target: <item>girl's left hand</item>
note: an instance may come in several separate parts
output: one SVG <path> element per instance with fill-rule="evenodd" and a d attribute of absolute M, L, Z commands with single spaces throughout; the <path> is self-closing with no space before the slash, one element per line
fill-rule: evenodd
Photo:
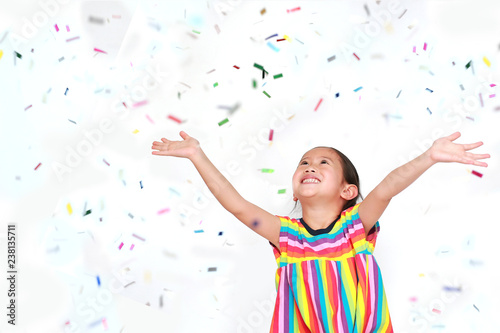
<path fill-rule="evenodd" d="M 478 161 L 477 160 L 489 158 L 490 154 L 474 154 L 466 151 L 482 146 L 484 142 L 478 142 L 471 144 L 458 144 L 452 142 L 461 136 L 461 132 L 456 132 L 448 136 L 437 139 L 429 149 L 430 158 L 434 162 L 456 162 L 466 164 L 474 164 L 472 165 L 487 167 L 487 163 Z"/>

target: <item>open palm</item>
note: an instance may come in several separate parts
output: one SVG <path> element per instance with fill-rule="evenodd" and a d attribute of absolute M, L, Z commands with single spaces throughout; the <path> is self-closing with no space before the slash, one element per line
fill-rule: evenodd
<path fill-rule="evenodd" d="M 431 159 L 436 162 L 456 162 L 466 164 L 471 164 L 479 166 L 488 167 L 487 163 L 479 161 L 481 159 L 489 158 L 490 154 L 474 154 L 467 151 L 474 149 L 483 145 L 483 142 L 478 142 L 470 144 L 459 144 L 452 142 L 461 136 L 460 132 L 456 132 L 448 136 L 438 139 L 435 141 L 429 150 Z"/>
<path fill-rule="evenodd" d="M 183 140 L 181 141 L 172 141 L 165 138 L 161 138 L 161 142 L 155 140 L 152 145 L 153 150 L 152 155 L 170 156 L 190 158 L 200 148 L 199 141 L 189 135 L 183 131 L 179 132 Z"/>

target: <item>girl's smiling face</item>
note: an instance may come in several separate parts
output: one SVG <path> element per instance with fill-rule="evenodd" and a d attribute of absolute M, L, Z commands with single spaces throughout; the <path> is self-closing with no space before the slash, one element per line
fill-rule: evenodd
<path fill-rule="evenodd" d="M 316 197 L 328 197 L 332 198 L 339 197 L 344 182 L 343 171 L 340 159 L 333 149 L 326 148 L 314 148 L 304 154 L 292 178 L 294 196 L 300 201 L 307 198 Z"/>

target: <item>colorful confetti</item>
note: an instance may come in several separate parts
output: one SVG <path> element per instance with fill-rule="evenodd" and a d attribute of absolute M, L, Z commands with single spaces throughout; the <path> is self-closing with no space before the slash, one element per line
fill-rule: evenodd
<path fill-rule="evenodd" d="M 219 126 L 221 126 L 227 123 L 229 120 L 230 119 L 226 118 L 225 119 L 219 122 L 218 125 Z"/>
<path fill-rule="evenodd" d="M 271 98 L 271 96 L 265 91 L 262 92 L 269 98 Z"/>
<path fill-rule="evenodd" d="M 274 130 L 272 129 L 270 129 L 269 137 L 269 141 L 272 141 L 273 139 Z"/>
<path fill-rule="evenodd" d="M 166 208 L 159 210 L 157 213 L 157 215 L 160 215 L 166 213 L 170 211 L 170 208 Z"/>
<path fill-rule="evenodd" d="M 168 115 L 167 118 L 176 122 L 179 124 L 183 123 L 182 122 L 182 120 L 172 115 Z"/>
<path fill-rule="evenodd" d="M 286 189 L 279 189 L 278 192 L 278 194 L 285 194 L 286 193 Z"/>
<path fill-rule="evenodd" d="M 485 55 L 483 58 L 484 63 L 489 67 L 491 66 L 491 64 L 487 57 Z"/>
<path fill-rule="evenodd" d="M 315 108 L 314 111 L 318 111 L 317 110 L 322 102 L 323 100 L 323 98 L 321 98 Z"/>
<path fill-rule="evenodd" d="M 124 244 L 122 241 L 121 244 L 119 246 L 119 250 L 121 250 Z"/>
<path fill-rule="evenodd" d="M 300 7 L 295 7 L 297 8 L 287 9 L 287 13 L 289 13 L 297 11 L 301 9 Z"/>
<path fill-rule="evenodd" d="M 281 74 L 277 74 L 272 77 L 275 79 L 282 78 L 283 76 L 283 74 L 279 73 Z"/>

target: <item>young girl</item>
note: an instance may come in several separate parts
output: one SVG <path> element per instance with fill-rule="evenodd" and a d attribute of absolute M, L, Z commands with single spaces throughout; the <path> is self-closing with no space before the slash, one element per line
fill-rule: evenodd
<path fill-rule="evenodd" d="M 245 200 L 209 160 L 202 150 L 198 141 L 181 130 L 182 141 L 172 141 L 162 138 L 161 142 L 153 141 L 152 154 L 187 158 L 193 163 L 210 190 L 225 209 L 271 243 L 278 266 L 276 277 L 277 296 L 271 327 L 271 333 L 284 332 L 393 332 L 381 274 L 373 253 L 379 226 L 378 220 L 393 197 L 406 188 L 436 162 L 456 162 L 487 167 L 486 163 L 477 160 L 490 158 L 490 154 L 474 154 L 467 151 L 482 146 L 482 142 L 470 144 L 457 144 L 452 142 L 461 136 L 459 132 L 436 140 L 428 150 L 418 157 L 393 171 L 359 203 L 359 179 L 355 168 L 345 155 L 333 148 L 327 147 L 317 147 L 306 152 L 300 161 L 292 179 L 293 199 L 301 203 L 303 216 L 299 219 L 273 215 Z"/>

